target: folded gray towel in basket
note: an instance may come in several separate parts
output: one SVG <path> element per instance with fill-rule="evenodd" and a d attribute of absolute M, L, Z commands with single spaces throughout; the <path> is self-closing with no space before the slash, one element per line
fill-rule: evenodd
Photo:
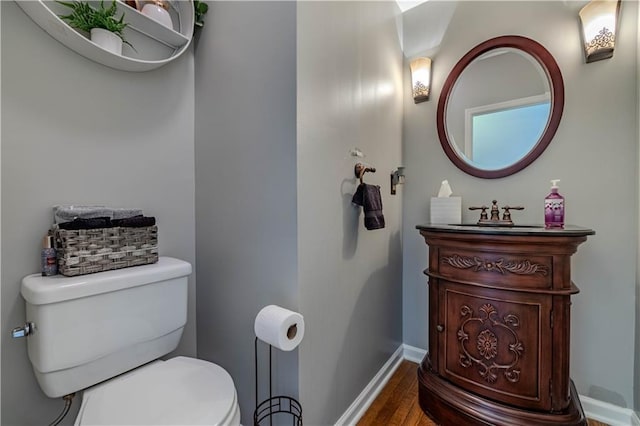
<path fill-rule="evenodd" d="M 60 223 L 69 222 L 75 219 L 90 219 L 102 217 L 112 218 L 112 209 L 104 206 L 89 206 L 67 205 L 58 205 L 53 207 L 54 217 L 54 223 Z"/>
<path fill-rule="evenodd" d="M 53 207 L 54 217 L 54 223 L 63 223 L 72 221 L 76 219 L 87 219 L 102 218 L 106 217 L 112 219 L 124 219 L 142 215 L 142 209 L 124 208 L 113 208 L 105 206 L 95 205 L 58 205 Z"/>
<path fill-rule="evenodd" d="M 138 216 L 142 216 L 143 214 L 141 209 L 125 208 L 114 208 L 113 210 L 113 214 L 112 219 L 117 219 L 115 220 L 123 219 L 127 219 L 132 218 Z"/>

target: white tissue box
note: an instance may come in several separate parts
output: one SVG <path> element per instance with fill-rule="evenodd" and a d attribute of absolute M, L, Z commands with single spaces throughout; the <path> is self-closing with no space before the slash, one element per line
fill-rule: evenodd
<path fill-rule="evenodd" d="M 461 224 L 461 197 L 446 197 L 448 198 L 431 197 L 430 210 L 431 224 Z"/>

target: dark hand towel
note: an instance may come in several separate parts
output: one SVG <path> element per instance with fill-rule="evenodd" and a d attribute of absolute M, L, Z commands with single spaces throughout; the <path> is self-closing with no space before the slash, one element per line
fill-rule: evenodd
<path fill-rule="evenodd" d="M 85 219 L 79 218 L 72 221 L 58 224 L 60 229 L 70 230 L 93 229 L 117 227 L 147 227 L 155 225 L 156 221 L 155 217 L 146 217 L 141 215 L 129 218 L 121 219 L 111 219 L 108 217 L 104 217 Z"/>
<path fill-rule="evenodd" d="M 157 223 L 155 217 L 148 217 L 140 215 L 132 217 L 121 219 L 116 219 L 112 220 L 113 226 L 128 227 L 146 227 L 153 226 Z"/>
<path fill-rule="evenodd" d="M 364 222 L 366 229 L 371 230 L 380 229 L 385 227 L 385 222 L 382 210 L 382 201 L 380 191 L 380 187 L 376 185 L 372 185 L 361 183 L 358 187 L 355 194 L 353 195 L 352 202 L 363 207 L 364 215 Z"/>
<path fill-rule="evenodd" d="M 113 226 L 109 217 L 97 217 L 95 218 L 90 218 L 86 219 L 82 218 L 78 218 L 68 222 L 59 223 L 58 225 L 60 229 L 69 230 L 96 229 L 105 228 L 109 228 Z"/>

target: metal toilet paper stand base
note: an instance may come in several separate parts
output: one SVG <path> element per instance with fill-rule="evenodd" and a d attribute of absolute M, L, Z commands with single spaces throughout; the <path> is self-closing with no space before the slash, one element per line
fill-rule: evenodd
<path fill-rule="evenodd" d="M 269 345 L 269 398 L 259 403 L 258 394 L 258 357 L 257 353 L 258 349 L 258 337 L 256 337 L 254 344 L 255 376 L 255 396 L 256 406 L 253 417 L 254 419 L 254 426 L 260 426 L 263 421 L 269 420 L 269 425 L 272 425 L 273 416 L 277 414 L 287 415 L 288 414 L 292 416 L 292 426 L 303 426 L 302 415 L 302 408 L 300 403 L 295 399 L 288 396 L 284 396 L 280 395 L 276 396 L 272 396 L 272 345 Z"/>

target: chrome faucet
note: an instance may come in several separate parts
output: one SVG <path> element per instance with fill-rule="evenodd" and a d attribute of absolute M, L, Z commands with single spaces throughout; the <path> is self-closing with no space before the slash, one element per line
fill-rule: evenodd
<path fill-rule="evenodd" d="M 490 209 L 490 219 L 488 216 L 487 211 L 488 207 L 484 205 L 477 207 L 469 207 L 469 210 L 481 210 L 480 220 L 476 224 L 480 226 L 513 226 L 514 224 L 511 218 L 510 210 L 524 210 L 524 207 L 520 206 L 511 207 L 507 205 L 501 208 L 504 210 L 502 220 L 499 216 L 499 208 L 497 204 L 497 200 L 492 200 L 492 205 Z"/>

